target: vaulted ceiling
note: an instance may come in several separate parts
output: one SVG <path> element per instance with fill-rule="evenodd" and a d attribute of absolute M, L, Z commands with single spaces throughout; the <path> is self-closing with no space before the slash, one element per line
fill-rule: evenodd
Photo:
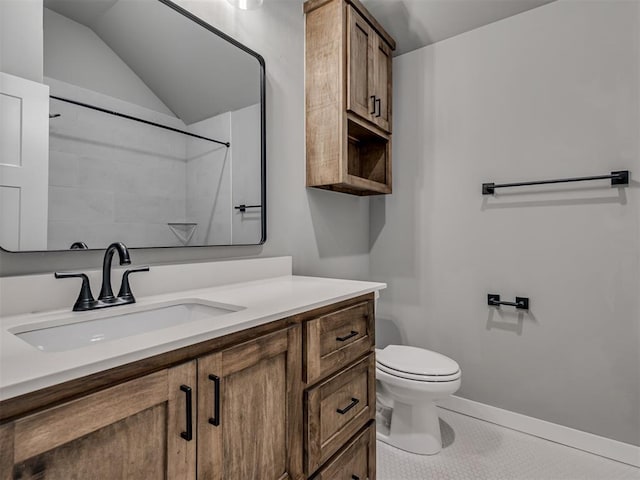
<path fill-rule="evenodd" d="M 186 123 L 190 124 L 221 113 L 236 110 L 260 102 L 260 68 L 257 59 L 218 36 L 155 0 L 44 0 L 44 6 L 91 29 L 153 92 L 167 107 Z"/>
<path fill-rule="evenodd" d="M 396 56 L 506 18 L 554 1 L 555 0 L 360 0 L 397 42 Z"/>

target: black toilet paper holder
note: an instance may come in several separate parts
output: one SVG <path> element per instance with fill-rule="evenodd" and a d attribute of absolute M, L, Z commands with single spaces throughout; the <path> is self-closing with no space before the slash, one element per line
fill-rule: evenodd
<path fill-rule="evenodd" d="M 515 297 L 515 302 L 500 301 L 500 294 L 488 294 L 487 298 L 489 306 L 496 306 L 498 307 L 502 305 L 515 307 L 516 309 L 527 310 L 529 309 L 529 297 Z"/>

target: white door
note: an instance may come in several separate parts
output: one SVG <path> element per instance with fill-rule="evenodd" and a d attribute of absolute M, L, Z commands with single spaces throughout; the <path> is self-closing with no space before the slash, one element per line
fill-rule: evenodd
<path fill-rule="evenodd" d="M 49 93 L 49 87 L 43 84 L 0 72 L 0 246 L 8 250 L 47 250 L 48 193 Z"/>

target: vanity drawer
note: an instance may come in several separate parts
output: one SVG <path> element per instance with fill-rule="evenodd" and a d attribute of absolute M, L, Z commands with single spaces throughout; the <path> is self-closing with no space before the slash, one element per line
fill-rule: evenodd
<path fill-rule="evenodd" d="M 305 392 L 306 420 L 305 445 L 307 474 L 312 473 L 343 446 L 353 435 L 375 417 L 375 364 L 374 355 L 370 354 L 359 362 Z"/>
<path fill-rule="evenodd" d="M 372 480 L 376 479 L 375 464 L 375 444 L 376 438 L 375 427 L 375 423 L 371 422 L 368 427 L 347 444 L 344 449 L 326 464 L 311 480 L 352 480 L 356 479 L 363 480 L 367 479 Z"/>
<path fill-rule="evenodd" d="M 309 385 L 332 373 L 337 371 L 368 352 L 374 347 L 374 311 L 373 301 L 365 301 L 305 322 L 305 381 Z"/>

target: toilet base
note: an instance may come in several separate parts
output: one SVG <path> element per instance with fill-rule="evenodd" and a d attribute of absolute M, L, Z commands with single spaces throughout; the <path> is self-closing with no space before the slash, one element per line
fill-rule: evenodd
<path fill-rule="evenodd" d="M 421 455 L 433 455 L 439 453 L 442 448 L 441 433 L 436 404 L 432 402 L 428 402 L 417 405 L 411 405 L 395 401 L 394 403 L 389 434 L 377 431 L 377 439 L 390 445 L 408 452 Z"/>

